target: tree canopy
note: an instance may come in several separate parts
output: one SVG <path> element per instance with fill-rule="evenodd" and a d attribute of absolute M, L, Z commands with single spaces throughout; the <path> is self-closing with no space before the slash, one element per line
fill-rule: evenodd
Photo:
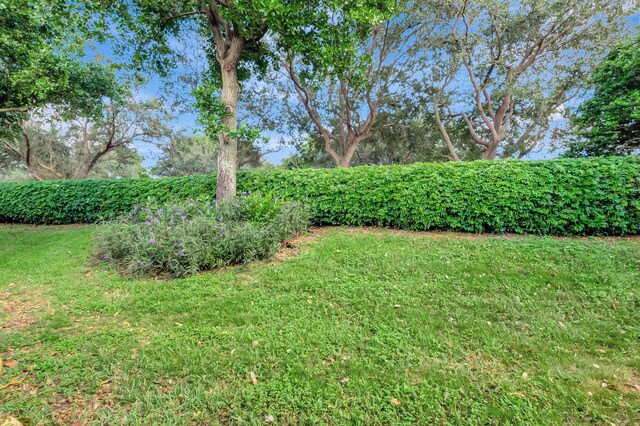
<path fill-rule="evenodd" d="M 602 63 L 596 68 L 591 77 L 594 88 L 593 96 L 580 106 L 573 121 L 580 135 L 585 138 L 569 144 L 566 155 L 580 157 L 604 155 L 626 155 L 640 150 L 640 37 L 636 37 L 634 40 L 621 44 L 613 49 Z"/>
<path fill-rule="evenodd" d="M 86 113 L 99 110 L 101 106 L 101 99 L 106 96 L 113 97 L 119 92 L 119 85 L 113 72 L 107 67 L 96 61 L 82 60 L 87 36 L 98 37 L 100 31 L 92 32 L 93 24 L 89 12 L 81 4 L 59 0 L 43 0 L 36 2 L 27 2 L 19 0 L 4 0 L 0 5 L 0 80 L 0 123 L 14 122 L 16 114 L 47 105 L 62 106 Z"/>
<path fill-rule="evenodd" d="M 152 139 L 158 150 L 140 151 L 159 161 L 154 171 L 161 176 L 216 172 L 218 199 L 235 196 L 237 169 L 263 166 L 264 155 L 289 145 L 299 151 L 287 159 L 284 167 L 320 167 L 526 157 L 537 148 L 566 146 L 565 156 L 622 155 L 640 152 L 640 67 L 639 38 L 632 32 L 629 18 L 640 6 L 640 0 L 619 1 L 519 0 L 433 0 L 426 2 L 403 0 L 131 0 L 78 1 L 60 0 L 5 0 L 0 3 L 0 162 L 2 178 L 21 177 L 11 171 L 26 172 L 35 180 L 134 175 L 140 164 L 137 141 Z M 130 136 L 117 137 L 118 129 L 136 129 Z M 161 109 L 144 102 L 159 95 Z M 139 112 L 148 118 L 134 119 Z"/>
<path fill-rule="evenodd" d="M 19 129 L 6 135 L 1 139 L 0 152 L 18 168 L 27 171 L 34 180 L 62 179 L 83 179 L 89 177 L 128 177 L 140 175 L 141 170 L 141 158 L 133 144 L 140 142 L 152 143 L 162 145 L 171 138 L 173 132 L 167 124 L 169 116 L 159 99 L 139 100 L 130 94 L 125 99 L 108 102 L 102 111 L 86 116 L 62 117 L 54 110 L 38 110 L 29 114 L 28 120 L 22 120 L 15 126 Z"/>
<path fill-rule="evenodd" d="M 437 88 L 433 106 L 433 111 L 443 137 L 449 147 L 452 159 L 458 160 L 456 145 L 447 133 L 446 122 L 462 118 L 467 125 L 470 135 L 482 150 L 484 159 L 493 159 L 504 155 L 525 156 L 548 134 L 552 120 L 570 100 L 583 95 L 588 86 L 588 75 L 604 56 L 612 44 L 618 43 L 627 32 L 626 19 L 638 6 L 638 1 L 622 2 L 615 0 L 580 1 L 568 0 L 511 0 L 507 1 L 481 0 L 472 2 L 447 0 L 428 3 L 425 9 L 425 19 L 433 19 L 438 28 L 430 42 L 434 46 L 429 84 Z"/>
<path fill-rule="evenodd" d="M 367 64 L 356 54 L 359 40 L 368 36 L 370 28 L 384 19 L 395 4 L 395 0 L 321 0 L 314 2 L 303 0 L 247 0 L 243 1 L 221 0 L 190 0 L 178 2 L 167 0 L 134 0 L 117 2 L 115 10 L 124 26 L 135 35 L 135 58 L 137 63 L 164 74 L 175 62 L 168 59 L 177 57 L 171 41 L 191 30 L 204 37 L 196 38 L 200 48 L 207 51 L 210 58 L 210 79 L 221 83 L 218 90 L 203 89 L 208 108 L 200 107 L 209 123 L 215 123 L 215 132 L 219 136 L 217 198 L 222 199 L 234 196 L 236 189 L 236 165 L 238 132 L 237 107 L 241 81 L 249 70 L 262 68 L 270 61 L 273 49 L 298 54 L 305 63 L 313 64 L 314 72 L 329 73 L 347 69 L 360 69 Z M 218 92 L 221 100 L 215 103 L 211 92 Z M 272 48 L 266 41 L 268 33 Z"/>

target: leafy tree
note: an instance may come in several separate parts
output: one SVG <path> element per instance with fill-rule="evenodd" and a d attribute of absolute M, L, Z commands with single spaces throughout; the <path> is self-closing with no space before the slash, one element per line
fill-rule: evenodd
<path fill-rule="evenodd" d="M 212 143 L 206 136 L 198 135 L 188 136 L 181 134 L 173 138 L 166 144 L 161 146 L 162 154 L 152 172 L 159 176 L 186 176 L 196 174 L 206 174 L 217 173 L 217 143 Z M 260 166 L 265 152 L 261 152 L 256 145 L 248 141 L 239 140 L 236 161 L 236 168 L 254 168 Z"/>
<path fill-rule="evenodd" d="M 433 71 L 429 76 L 429 84 L 437 87 L 433 102 L 433 111 L 443 139 L 448 146 L 452 160 L 460 160 L 456 144 L 447 131 L 447 121 L 461 119 L 466 123 L 469 134 L 483 152 L 482 159 L 493 159 L 501 155 L 523 156 L 533 149 L 548 132 L 552 121 L 568 101 L 583 93 L 587 87 L 587 76 L 608 50 L 626 31 L 626 17 L 638 8 L 638 1 L 622 2 L 615 0 L 577 1 L 561 0 L 515 0 L 509 1 L 483 0 L 473 1 L 431 1 L 425 12 L 425 19 L 432 19 L 438 28 L 428 40 L 430 50 L 433 46 Z"/>
<path fill-rule="evenodd" d="M 169 118 L 158 100 L 139 101 L 130 96 L 128 100 L 114 102 L 106 106 L 101 113 L 86 117 L 77 117 L 67 122 L 63 121 L 54 111 L 43 111 L 39 114 L 32 114 L 29 120 L 20 121 L 19 130 L 1 138 L 4 155 L 16 162 L 36 180 L 63 179 L 81 179 L 89 177 L 128 177 L 137 176 L 142 170 L 140 165 L 141 159 L 134 146 L 135 142 L 161 143 L 171 135 L 171 129 L 165 124 Z"/>
<path fill-rule="evenodd" d="M 102 97 L 115 97 L 119 92 L 119 85 L 112 71 L 96 61 L 89 62 L 79 59 L 84 54 L 85 42 L 84 35 L 100 33 L 92 31 L 93 23 L 83 2 L 70 2 L 62 0 L 40 0 L 36 2 L 28 2 L 21 0 L 3 0 L 0 4 L 0 86 L 0 127 L 6 129 L 23 118 L 27 111 L 47 105 L 63 106 L 86 114 L 100 109 Z"/>
<path fill-rule="evenodd" d="M 426 103 L 414 104 L 411 99 L 402 105 L 388 111 L 381 112 L 366 143 L 361 144 L 356 152 L 354 165 L 408 164 L 418 162 L 440 162 L 449 160 L 449 151 L 441 139 L 433 116 L 426 107 Z M 481 154 L 470 138 L 463 122 L 459 121 L 450 123 L 449 131 L 457 142 L 461 158 L 465 160 L 474 160 L 479 158 Z"/>
<path fill-rule="evenodd" d="M 595 87 L 593 96 L 581 105 L 573 121 L 583 138 L 568 145 L 566 156 L 579 157 L 606 155 L 624 155 L 636 152 L 640 149 L 640 36 L 636 39 L 620 45 L 612 50 L 603 62 L 594 71 L 591 77 L 591 81 Z"/>
<path fill-rule="evenodd" d="M 366 165 L 408 164 L 418 162 L 440 162 L 449 160 L 449 151 L 442 141 L 433 117 L 424 102 L 416 102 L 412 99 L 406 99 L 380 111 L 366 140 L 358 144 L 351 162 L 355 166 Z M 335 166 L 333 159 L 326 153 L 321 135 L 314 133 L 295 146 L 298 152 L 284 161 L 285 167 L 328 167 Z M 470 138 L 463 121 L 459 120 L 448 130 L 458 142 L 461 158 L 468 160 L 478 159 L 481 153 Z"/>
<path fill-rule="evenodd" d="M 206 136 L 197 135 L 189 136 L 181 134 L 173 138 L 166 144 L 160 147 L 162 153 L 156 164 L 151 171 L 153 174 L 164 177 L 169 176 L 185 176 L 197 174 L 208 174 L 215 173 L 217 157 L 216 152 L 216 146 L 210 142 Z"/>
<path fill-rule="evenodd" d="M 381 112 L 386 108 L 391 108 L 402 100 L 403 94 L 412 90 L 410 82 L 413 75 L 419 71 L 422 64 L 420 60 L 421 56 L 414 48 L 419 40 L 418 32 L 423 25 L 409 9 L 403 11 L 403 15 L 397 16 L 374 27 L 369 37 L 361 42 L 358 47 L 357 55 L 362 58 L 372 57 L 363 73 L 359 74 L 348 68 L 330 75 L 318 74 L 312 66 L 298 60 L 292 53 L 280 61 L 294 88 L 299 107 L 304 109 L 316 133 L 320 135 L 326 153 L 338 167 L 349 167 L 361 144 L 371 142 L 370 136 Z"/>
<path fill-rule="evenodd" d="M 116 10 L 124 23 L 133 28 L 137 39 L 136 60 L 164 73 L 175 63 L 166 59 L 176 53 L 172 48 L 172 40 L 182 32 L 195 27 L 207 42 L 197 47 L 208 51 L 212 58 L 210 78 L 198 93 L 201 110 L 207 112 L 200 117 L 210 126 L 209 134 L 217 133 L 219 140 L 217 168 L 218 174 L 217 199 L 224 199 L 235 195 L 236 181 L 237 138 L 243 135 L 237 124 L 237 106 L 240 87 L 239 83 L 253 71 L 263 70 L 272 54 L 264 39 L 269 32 L 277 49 L 298 54 L 305 63 L 313 64 L 319 72 L 328 73 L 341 70 L 362 68 L 355 53 L 359 39 L 366 36 L 371 25 L 381 22 L 394 2 L 393 0 L 357 0 L 346 2 L 339 0 L 321 0 L 314 2 L 303 0 L 247 0 L 243 1 L 223 0 L 188 0 L 179 2 L 167 0 L 133 0 L 119 2 Z M 220 82 L 219 101 L 212 101 L 218 92 L 216 82 Z"/>

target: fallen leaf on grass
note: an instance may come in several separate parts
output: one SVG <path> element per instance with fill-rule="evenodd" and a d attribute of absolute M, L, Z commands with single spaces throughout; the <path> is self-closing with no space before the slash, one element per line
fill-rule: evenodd
<path fill-rule="evenodd" d="M 635 390 L 636 392 L 640 392 L 640 385 L 635 384 L 631 383 L 624 383 L 623 386 L 632 389 L 630 390 Z"/>
<path fill-rule="evenodd" d="M 271 423 L 275 422 L 275 420 L 274 416 L 270 415 L 265 415 L 264 420 L 267 423 Z"/>
<path fill-rule="evenodd" d="M 18 365 L 18 361 L 14 360 L 8 360 L 4 361 L 4 366 L 7 367 L 16 367 Z"/>
<path fill-rule="evenodd" d="M 400 405 L 400 401 L 396 398 L 390 398 L 390 401 L 393 405 L 398 406 Z"/>
<path fill-rule="evenodd" d="M 347 377 L 343 378 L 339 381 L 339 382 L 343 384 L 344 384 L 348 382 L 349 382 L 350 379 Z"/>
<path fill-rule="evenodd" d="M 1 426 L 25 426 L 20 421 L 13 417 L 9 416 L 10 417 L 5 418 L 2 423 Z"/>
<path fill-rule="evenodd" d="M 257 377 L 255 372 L 251 371 L 250 374 L 250 375 L 252 382 L 253 385 L 257 385 L 258 382 Z"/>
<path fill-rule="evenodd" d="M 10 387 L 10 386 L 14 386 L 19 384 L 23 382 L 25 380 L 24 376 L 22 379 L 16 380 L 15 378 L 10 380 L 8 384 L 0 386 L 0 390 L 3 390 Z"/>

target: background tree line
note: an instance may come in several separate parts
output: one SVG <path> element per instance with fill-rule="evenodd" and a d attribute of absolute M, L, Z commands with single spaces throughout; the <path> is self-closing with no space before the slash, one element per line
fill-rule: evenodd
<path fill-rule="evenodd" d="M 282 162 L 285 167 L 347 167 L 355 165 L 403 164 L 421 161 L 463 161 L 480 159 L 525 158 L 537 150 L 556 150 L 566 156 L 635 154 L 640 146 L 640 42 L 628 19 L 638 10 L 640 2 L 543 0 L 519 1 L 465 1 L 437 0 L 426 2 L 368 1 L 345 2 L 325 0 L 312 7 L 307 1 L 244 2 L 223 0 L 174 2 L 162 0 L 91 2 L 81 3 L 58 0 L 40 0 L 29 6 L 17 0 L 6 0 L 0 7 L 0 142 L 0 165 L 4 179 L 79 179 L 89 177 L 171 176 L 218 172 L 221 198 L 234 194 L 236 169 L 265 167 L 264 155 L 290 145 L 297 151 Z M 141 166 L 140 144 L 150 144 L 159 153 L 155 167 L 147 171 Z M 150 77 L 162 79 L 162 90 L 153 96 L 141 96 L 140 89 Z M 174 120 L 177 112 L 197 117 L 187 128 Z M 92 45 L 108 46 L 113 55 L 88 54 Z"/>

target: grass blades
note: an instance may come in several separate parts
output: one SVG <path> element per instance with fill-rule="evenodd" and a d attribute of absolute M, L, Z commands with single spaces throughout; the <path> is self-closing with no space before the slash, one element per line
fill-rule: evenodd
<path fill-rule="evenodd" d="M 640 402 L 640 241 L 636 239 L 567 239 L 460 235 L 343 228 L 320 229 L 296 243 L 298 254 L 277 262 L 253 264 L 171 281 L 132 280 L 89 266 L 93 226 L 48 227 L 0 226 L 0 356 L 18 365 L 4 367 L 0 387 L 23 380 L 0 390 L 0 413 L 29 424 L 88 422 L 92 424 L 263 424 L 272 420 L 277 424 L 552 424 L 564 423 L 631 424 L 637 421 Z"/>

